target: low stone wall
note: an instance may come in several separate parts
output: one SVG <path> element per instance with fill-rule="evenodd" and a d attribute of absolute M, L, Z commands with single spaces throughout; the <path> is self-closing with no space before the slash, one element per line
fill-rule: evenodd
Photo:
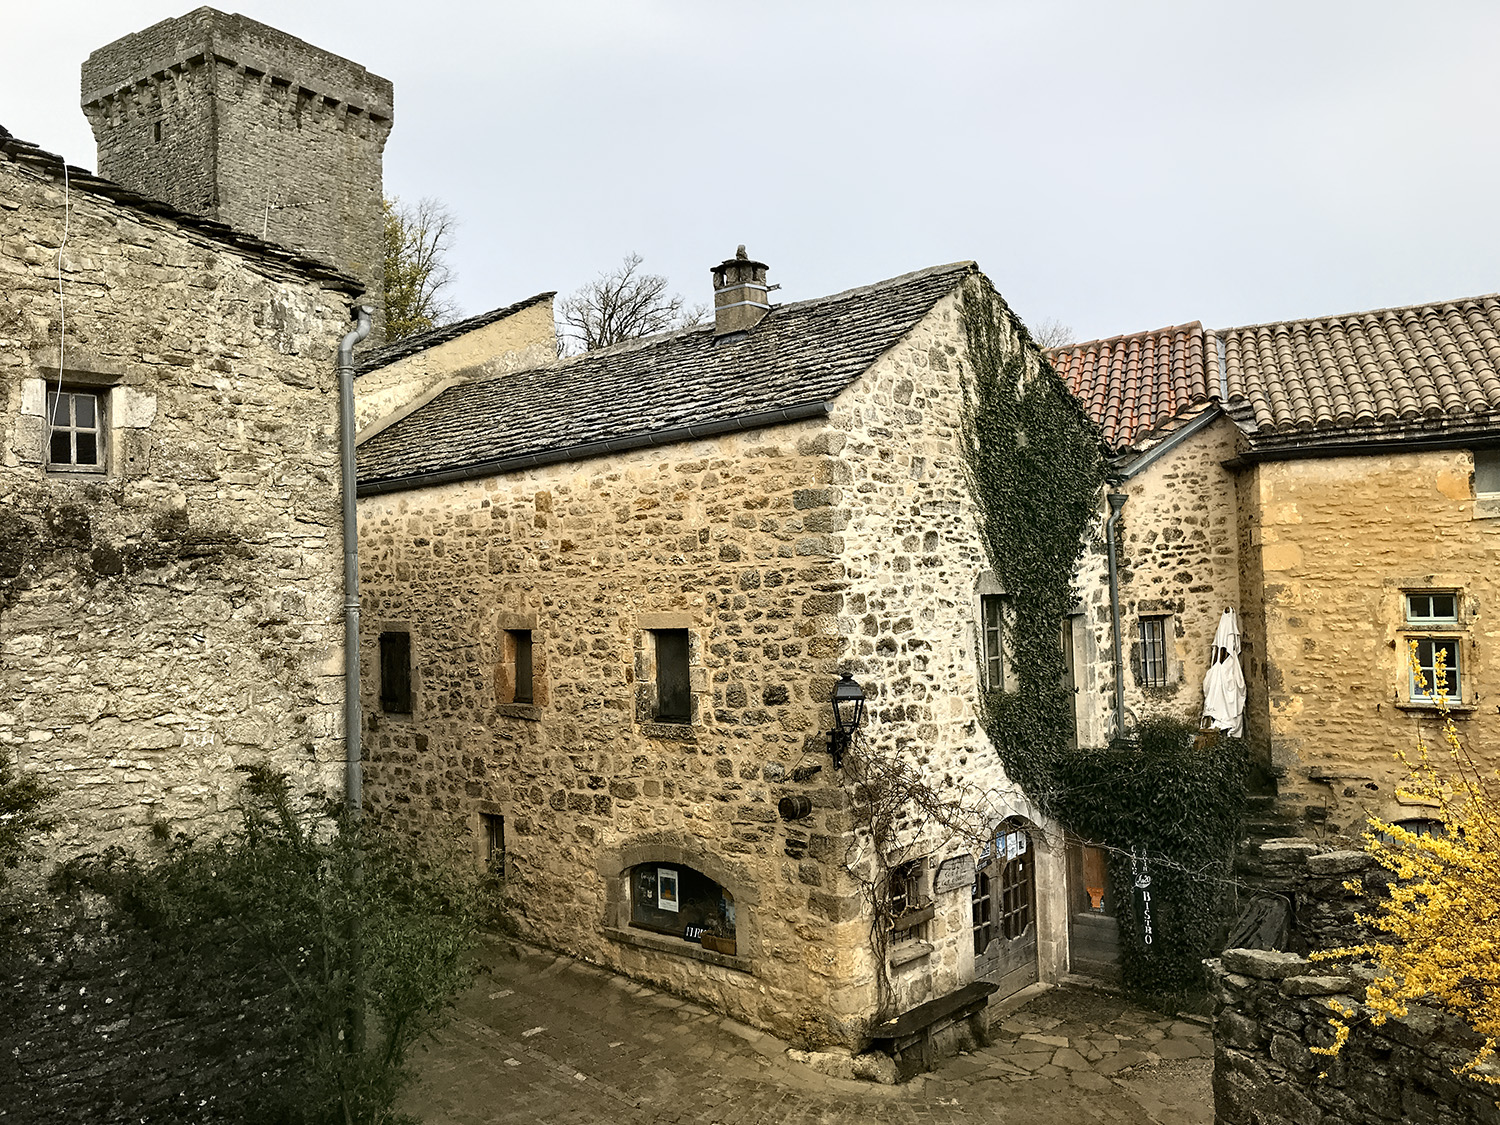
<path fill-rule="evenodd" d="M 1408 1016 L 1373 1027 L 1362 1003 L 1371 969 L 1356 967 L 1352 973 L 1290 953 L 1250 950 L 1228 950 L 1207 965 L 1214 1002 L 1215 1067 L 1213 1081 L 1216 1125 L 1354 1125 L 1367 1122 L 1401 1121 L 1429 1125 L 1500 1122 L 1495 1089 L 1455 1073 L 1482 1041 L 1460 1019 L 1413 1005 Z M 1332 1002 L 1357 1011 L 1349 1039 L 1338 1056 L 1318 1055 L 1311 1048 L 1327 1048 L 1335 1039 Z"/>
<path fill-rule="evenodd" d="M 1241 856 L 1237 864 L 1237 876 L 1253 892 L 1281 895 L 1290 906 L 1291 933 L 1286 946 L 1300 953 L 1363 943 L 1368 933 L 1359 920 L 1359 913 L 1369 911 L 1372 900 L 1381 894 L 1392 876 L 1350 837 L 1339 836 L 1320 839 L 1297 837 L 1268 839 Z M 1358 890 L 1348 889 L 1352 883 L 1360 884 Z"/>

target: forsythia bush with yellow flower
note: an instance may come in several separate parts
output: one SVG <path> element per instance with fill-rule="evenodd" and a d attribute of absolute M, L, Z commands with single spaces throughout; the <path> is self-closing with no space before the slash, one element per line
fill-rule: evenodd
<path fill-rule="evenodd" d="M 1439 651 L 1434 698 L 1441 721 L 1443 748 L 1433 749 L 1420 736 L 1415 754 L 1399 753 L 1409 772 L 1401 793 L 1433 807 L 1444 828 L 1442 834 L 1420 835 L 1400 826 L 1372 819 L 1365 848 L 1396 877 L 1374 915 L 1361 918 L 1389 938 L 1315 954 L 1318 959 L 1364 957 L 1374 961 L 1377 975 L 1366 991 L 1373 1025 L 1406 1014 L 1409 1001 L 1435 1003 L 1464 1019 L 1485 1042 L 1460 1070 L 1483 1082 L 1500 1086 L 1500 1076 L 1489 1064 L 1500 1048 L 1500 817 L 1495 776 L 1482 773 L 1460 738 L 1447 704 L 1445 671 Z M 1332 1022 L 1337 1037 L 1330 1047 L 1313 1049 L 1327 1055 L 1337 1054 L 1349 1036 L 1349 1021 L 1357 1012 L 1341 1006 Z M 1413 651 L 1414 673 L 1424 693 L 1427 689 Z"/>

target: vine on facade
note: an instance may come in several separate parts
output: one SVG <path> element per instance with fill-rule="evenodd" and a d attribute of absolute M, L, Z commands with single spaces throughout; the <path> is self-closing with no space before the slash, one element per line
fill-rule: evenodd
<path fill-rule="evenodd" d="M 1244 816 L 1247 755 L 1238 740 L 1217 739 L 1205 747 L 1194 726 L 1166 719 L 1142 724 L 1134 737 L 1104 749 L 1074 749 L 1071 690 L 1065 686 L 1059 631 L 1074 604 L 1073 576 L 1097 516 L 1106 467 L 1100 433 L 992 289 L 975 287 L 965 292 L 962 314 L 968 349 L 961 437 L 967 476 L 989 562 L 1008 600 L 1006 644 L 1014 672 L 1008 688 L 986 691 L 982 723 L 1008 774 L 1037 806 L 1083 838 L 1112 852 L 1111 877 L 1122 932 L 1122 981 L 1136 994 L 1174 1000 L 1201 987 L 1201 958 L 1209 952 L 1229 896 L 1225 895 Z M 1137 878 L 1152 879 L 1152 942 L 1148 945 L 1134 909 Z"/>

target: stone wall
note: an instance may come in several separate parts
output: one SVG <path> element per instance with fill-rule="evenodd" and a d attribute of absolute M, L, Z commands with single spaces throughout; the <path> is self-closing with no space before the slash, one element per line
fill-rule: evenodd
<path fill-rule="evenodd" d="M 479 848 L 479 814 L 504 816 L 508 899 L 526 932 L 552 945 L 696 997 L 762 1026 L 817 1039 L 848 1037 L 851 1029 L 826 1026 L 835 991 L 848 981 L 851 954 L 835 936 L 857 926 L 858 895 L 841 871 L 848 818 L 824 748 L 827 704 L 840 648 L 836 619 L 848 584 L 826 521 L 834 466 L 823 425 L 803 423 L 444 486 L 360 500 L 368 801 L 403 827 L 432 836 L 456 831 Z M 732 891 L 738 908 L 737 955 L 725 958 L 681 940 L 628 930 L 619 915 L 625 867 L 651 859 L 687 863 Z M 637 713 L 650 686 L 651 629 L 690 630 L 693 723 L 660 725 Z M 392 629 L 412 634 L 415 696 L 409 716 L 380 712 L 376 638 Z M 536 669 L 536 703 L 507 702 L 502 671 L 506 629 L 530 629 Z M 776 804 L 785 795 L 811 798 L 812 816 L 784 824 Z"/>
<path fill-rule="evenodd" d="M 1237 430 L 1228 419 L 1220 419 L 1174 448 L 1117 488 L 1129 496 L 1120 520 L 1118 567 L 1126 710 L 1131 721 L 1164 714 L 1194 722 L 1202 716 L 1203 680 L 1208 668 L 1214 636 L 1226 607 L 1242 613 L 1238 565 L 1235 479 L 1222 463 L 1234 456 Z M 1142 617 L 1166 617 L 1166 685 L 1153 687 L 1143 680 L 1139 630 Z"/>
<path fill-rule="evenodd" d="M 1394 820 L 1431 816 L 1430 809 L 1405 803 L 1395 788 L 1403 773 L 1394 753 L 1415 748 L 1419 734 L 1435 745 L 1440 738 L 1432 707 L 1410 704 L 1406 641 L 1413 636 L 1437 634 L 1459 638 L 1463 699 L 1453 701 L 1460 731 L 1481 764 L 1492 764 L 1500 717 L 1487 700 L 1500 638 L 1500 587 L 1492 564 L 1500 547 L 1500 518 L 1477 518 L 1472 490 L 1473 455 L 1459 449 L 1377 456 L 1324 458 L 1263 463 L 1248 470 L 1242 500 L 1243 539 L 1254 556 L 1245 561 L 1263 577 L 1263 620 L 1251 623 L 1265 635 L 1251 637 L 1254 651 L 1264 653 L 1270 751 L 1284 804 L 1334 830 L 1360 834 L 1369 815 Z M 1404 591 L 1428 589 L 1458 591 L 1459 622 L 1425 632 L 1404 627 Z"/>
<path fill-rule="evenodd" d="M 1426 1125 L 1500 1122 L 1493 1088 L 1454 1073 L 1483 1041 L 1461 1021 L 1432 1009 L 1411 1005 L 1409 1015 L 1375 1026 L 1367 1019 L 1362 978 L 1290 953 L 1230 949 L 1208 964 L 1214 999 L 1215 1062 L 1214 1087 L 1216 1125 L 1344 1125 L 1388 1121 Z M 1357 1011 L 1348 1042 L 1336 1057 L 1314 1054 L 1312 1048 L 1328 1048 L 1334 1040 L 1332 1003 Z"/>
<path fill-rule="evenodd" d="M 133 190 L 285 246 L 305 251 L 360 279 L 377 316 L 375 339 L 383 337 L 382 153 L 392 122 L 392 84 L 357 64 L 243 16 L 201 8 L 120 39 L 92 53 L 82 68 L 82 102 L 97 142 L 99 172 Z"/>
<path fill-rule="evenodd" d="M 1049 979 L 1066 970 L 1065 867 L 1059 830 L 1011 783 L 979 723 L 979 595 L 989 570 L 965 478 L 959 441 L 961 405 L 959 374 L 966 359 L 958 293 L 943 299 L 922 322 L 838 399 L 830 420 L 834 486 L 823 495 L 830 529 L 840 532 L 840 556 L 848 581 L 837 622 L 841 646 L 840 668 L 851 670 L 871 695 L 865 736 L 875 752 L 918 765 L 924 781 L 940 800 L 980 802 L 994 827 L 1010 816 L 1028 820 L 1040 857 L 1038 884 L 1042 973 Z M 935 917 L 927 927 L 928 955 L 901 960 L 892 970 L 896 1012 L 945 994 L 976 978 L 970 885 L 969 880 L 934 895 Z M 925 857 L 931 873 L 948 858 L 974 855 L 976 840 L 957 838 L 930 823 L 907 825 L 896 860 Z M 872 980 L 872 968 L 861 966 L 856 977 Z M 870 956 L 868 939 L 858 943 L 861 958 Z M 859 998 L 866 1009 L 876 1001 L 871 992 Z"/>
<path fill-rule="evenodd" d="M 176 828 L 219 822 L 235 801 L 238 763 L 269 760 L 308 788 L 336 782 L 341 758 L 341 560 L 334 352 L 347 320 L 348 292 L 339 292 L 164 218 L 152 217 L 73 186 L 61 285 L 67 327 L 61 375 L 64 387 L 94 389 L 105 402 L 107 461 L 103 473 L 48 471 L 46 393 L 59 376 L 57 249 L 63 234 L 65 198 L 59 181 L 0 156 L 0 266 L 7 298 L 0 308 L 0 746 L 59 789 L 60 828 L 50 839 L 64 853 L 138 840 L 154 823 Z"/>

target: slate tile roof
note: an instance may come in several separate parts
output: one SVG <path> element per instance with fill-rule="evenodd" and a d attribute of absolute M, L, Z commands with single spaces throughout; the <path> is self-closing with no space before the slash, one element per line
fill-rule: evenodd
<path fill-rule="evenodd" d="M 1102 431 L 1106 445 L 1117 451 L 1129 449 L 1190 408 L 1207 403 L 1211 396 L 1210 347 L 1201 323 L 1192 323 L 1053 349 L 1047 353 L 1054 367 Z"/>
<path fill-rule="evenodd" d="M 568 451 L 604 443 L 648 445 L 652 436 L 692 427 L 716 433 L 738 426 L 736 421 L 783 410 L 815 407 L 835 397 L 923 318 L 941 298 L 978 271 L 971 261 L 935 267 L 829 297 L 777 306 L 750 331 L 719 337 L 710 326 L 601 349 L 545 367 L 462 383 L 443 392 L 411 414 L 367 439 L 358 450 L 358 473 L 362 493 L 458 477 L 483 468 L 519 465 L 529 459 L 561 460 Z"/>
<path fill-rule="evenodd" d="M 415 353 L 426 350 L 510 316 L 544 301 L 550 302 L 556 295 L 555 291 L 541 293 L 510 305 L 406 337 L 361 356 L 356 368 L 357 376 L 390 364 Z"/>
<path fill-rule="evenodd" d="M 1223 363 L 1230 405 L 1248 407 L 1253 417 L 1252 441 L 1338 437 L 1345 440 L 1393 429 L 1408 430 L 1461 423 L 1500 422 L 1500 296 L 1490 295 L 1460 300 L 1229 329 L 1214 333 L 1222 343 Z"/>
<path fill-rule="evenodd" d="M 224 224 L 190 213 L 181 211 L 164 202 L 133 192 L 114 182 L 80 167 L 67 165 L 62 157 L 16 137 L 0 125 L 0 162 L 8 161 L 55 180 L 61 186 L 66 168 L 67 189 L 100 196 L 140 212 L 167 219 L 179 227 L 198 232 L 270 264 L 317 280 L 326 288 L 357 294 L 363 293 L 363 284 L 324 262 L 240 232 Z"/>

